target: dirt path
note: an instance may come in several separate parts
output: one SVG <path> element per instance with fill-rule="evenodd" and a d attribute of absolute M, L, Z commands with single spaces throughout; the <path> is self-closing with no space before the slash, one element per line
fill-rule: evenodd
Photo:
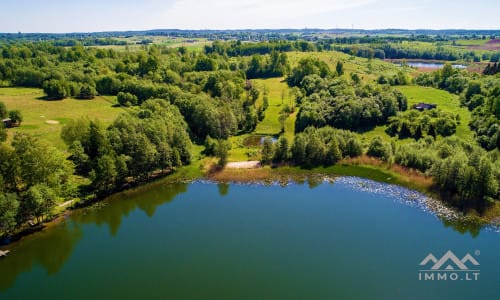
<path fill-rule="evenodd" d="M 71 204 L 72 204 L 73 200 L 68 200 L 70 201 L 67 201 L 58 205 L 58 207 L 65 207 Z"/>
<path fill-rule="evenodd" d="M 262 165 L 260 165 L 260 161 L 244 161 L 240 162 L 230 162 L 226 164 L 226 168 L 237 169 L 251 169 L 258 168 Z"/>

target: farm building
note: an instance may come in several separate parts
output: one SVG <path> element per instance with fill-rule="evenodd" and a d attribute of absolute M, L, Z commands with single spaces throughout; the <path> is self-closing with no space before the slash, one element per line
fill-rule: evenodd
<path fill-rule="evenodd" d="M 413 104 L 413 109 L 415 109 L 421 111 L 433 109 L 437 108 L 437 105 L 435 104 L 419 103 L 414 105 Z"/>
<path fill-rule="evenodd" d="M 5 128 L 11 128 L 13 124 L 12 120 L 9 118 L 5 118 L 7 119 L 3 119 L 2 121 Z"/>

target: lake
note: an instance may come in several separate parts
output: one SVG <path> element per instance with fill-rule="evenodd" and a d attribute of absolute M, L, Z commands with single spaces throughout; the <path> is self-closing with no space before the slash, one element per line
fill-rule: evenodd
<path fill-rule="evenodd" d="M 439 69 L 443 67 L 445 63 L 425 62 L 409 61 L 411 62 L 406 62 L 407 65 L 411 67 L 418 68 L 435 69 Z M 468 67 L 467 66 L 459 64 L 452 64 L 453 69 L 454 68 L 461 69 L 465 69 Z M 401 66 L 401 63 L 399 62 L 395 63 L 400 66 Z"/>
<path fill-rule="evenodd" d="M 480 228 L 441 218 L 426 208 L 432 200 L 407 189 L 352 177 L 341 177 L 329 182 L 316 179 L 282 186 L 275 184 L 225 184 L 200 181 L 189 183 L 169 184 L 155 183 L 115 195 L 91 207 L 77 211 L 60 223 L 10 246 L 11 254 L 0 260 L 0 299 L 150 299 L 493 299 L 500 294 L 500 233 L 494 228 Z M 436 259 L 423 266 L 419 265 L 431 252 Z M 458 260 L 442 258 L 450 249 Z M 449 215 L 446 209 L 437 207 L 445 215 Z M 438 271 L 423 271 L 438 266 Z"/>

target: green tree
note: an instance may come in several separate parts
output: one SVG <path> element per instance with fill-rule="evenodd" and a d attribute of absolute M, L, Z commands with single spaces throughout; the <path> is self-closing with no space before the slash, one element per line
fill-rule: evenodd
<path fill-rule="evenodd" d="M 79 141 L 82 146 L 88 139 L 89 137 L 90 120 L 86 118 L 79 118 L 75 120 L 71 120 L 65 125 L 64 125 L 61 131 L 61 137 L 67 146 L 71 146 L 75 141 Z"/>
<path fill-rule="evenodd" d="M 346 151 L 344 154 L 344 156 L 355 157 L 359 156 L 362 154 L 363 150 L 362 146 L 358 139 L 354 137 L 352 137 L 348 139 L 346 147 Z"/>
<path fill-rule="evenodd" d="M 92 183 L 93 187 L 98 191 L 102 191 L 107 192 L 114 188 L 117 180 L 118 174 L 116 167 L 115 160 L 113 156 L 108 154 L 106 154 L 98 158 L 96 166 L 91 175 Z"/>
<path fill-rule="evenodd" d="M 8 194 L 0 193 L 0 230 L 8 233 L 12 231 L 17 225 L 16 217 L 18 213 L 19 205 L 16 194 Z"/>
<path fill-rule="evenodd" d="M 290 157 L 289 148 L 289 143 L 288 139 L 284 136 L 280 136 L 277 141 L 275 145 L 274 155 L 273 160 L 277 162 L 283 162 L 287 161 Z"/>
<path fill-rule="evenodd" d="M 411 129 L 410 130 L 410 125 L 407 120 L 403 120 L 401 123 L 399 131 L 399 137 L 400 139 L 404 139 L 412 136 Z"/>
<path fill-rule="evenodd" d="M 263 99 L 263 106 L 262 106 L 264 111 L 268 109 L 267 108 L 269 107 L 269 102 L 268 95 L 266 94 L 264 94 Z"/>
<path fill-rule="evenodd" d="M 327 150 L 325 160 L 325 164 L 330 165 L 334 164 L 337 162 L 342 159 L 342 154 L 340 150 L 338 142 L 336 138 L 333 138 L 327 146 Z"/>
<path fill-rule="evenodd" d="M 7 132 L 5 128 L 3 123 L 1 123 L 0 126 L 0 143 L 6 141 L 7 137 Z"/>
<path fill-rule="evenodd" d="M 273 142 L 272 138 L 268 137 L 266 137 L 263 142 L 262 149 L 262 156 L 261 160 L 263 164 L 266 164 L 272 161 L 274 153 L 273 152 Z"/>
<path fill-rule="evenodd" d="M 2 118 L 2 119 L 7 117 L 8 113 L 6 105 L 2 102 L 0 100 L 0 118 Z"/>
<path fill-rule="evenodd" d="M 65 155 L 55 148 L 42 141 L 32 136 L 24 134 L 15 134 L 12 143 L 15 155 L 11 158 L 12 170 L 15 179 L 15 183 L 18 191 L 22 191 L 32 186 L 40 184 L 44 185 L 57 191 L 61 191 L 68 182 L 69 177 L 73 170 L 72 165 L 65 159 Z"/>
<path fill-rule="evenodd" d="M 319 135 L 314 131 L 309 132 L 311 133 L 305 132 L 309 134 L 308 138 L 308 142 L 306 146 L 306 156 L 305 160 L 306 164 L 310 166 L 322 164 L 324 162 L 325 154 L 325 145 L 323 141 Z"/>
<path fill-rule="evenodd" d="M 12 121 L 12 122 L 16 123 L 20 126 L 23 119 L 22 113 L 18 110 L 11 110 L 13 111 L 9 111 L 9 117 Z"/>
<path fill-rule="evenodd" d="M 61 80 L 51 79 L 52 80 L 45 81 L 43 84 L 43 89 L 46 94 L 48 99 L 53 100 L 60 100 L 66 98 L 68 95 L 66 84 L 62 81 Z"/>
<path fill-rule="evenodd" d="M 51 213 L 57 201 L 57 197 L 54 191 L 49 187 L 43 184 L 36 184 L 38 185 L 31 186 L 26 193 L 23 202 L 23 213 L 26 215 L 31 215 L 35 217 L 38 222 L 40 222 Z"/>
<path fill-rule="evenodd" d="M 414 140 L 419 140 L 423 135 L 422 130 L 422 126 L 419 124 L 416 129 L 414 135 L 413 133 L 413 137 L 416 139 Z"/>
<path fill-rule="evenodd" d="M 85 84 L 81 86 L 78 94 L 78 98 L 81 99 L 93 99 L 96 95 L 97 93 L 96 88 L 88 84 Z"/>
<path fill-rule="evenodd" d="M 220 139 L 217 142 L 217 144 L 215 152 L 216 157 L 219 159 L 218 164 L 219 167 L 224 167 L 227 163 L 228 153 L 230 149 L 230 143 L 227 141 Z"/>
<path fill-rule="evenodd" d="M 455 71 L 450 63 L 446 62 L 443 67 L 439 73 L 440 77 L 439 87 L 442 88 L 446 88 L 447 86 L 447 79 L 451 77 L 451 76 L 455 74 Z"/>
<path fill-rule="evenodd" d="M 69 159 L 75 163 L 77 174 L 87 175 L 90 171 L 92 168 L 91 163 L 88 156 L 85 152 L 85 150 L 82 145 L 80 141 L 81 140 L 76 140 L 70 145 L 68 150 L 70 154 Z"/>
<path fill-rule="evenodd" d="M 351 73 L 351 76 L 350 74 L 352 81 L 355 83 L 353 84 L 358 84 L 362 81 L 361 80 L 358 74 L 356 73 Z"/>
<path fill-rule="evenodd" d="M 344 73 L 344 66 L 342 62 L 340 61 L 338 61 L 336 65 L 336 72 L 338 76 L 342 76 Z"/>
<path fill-rule="evenodd" d="M 475 191 L 478 191 L 479 195 L 484 197 L 485 196 L 494 197 L 497 195 L 499 187 L 498 179 L 495 176 L 494 171 L 494 167 L 490 160 L 486 157 L 482 157 L 479 164 L 478 172 L 478 176 L 479 180 L 474 188 Z"/>
<path fill-rule="evenodd" d="M 367 155 L 379 158 L 385 161 L 389 161 L 390 157 L 391 157 L 392 153 L 390 145 L 389 145 L 383 141 L 381 137 L 377 136 L 371 140 L 367 153 Z"/>
<path fill-rule="evenodd" d="M 120 105 L 123 106 L 128 106 L 137 105 L 138 101 L 138 97 L 133 94 L 126 92 L 119 92 L 117 96 L 117 100 Z"/>
<path fill-rule="evenodd" d="M 465 93 L 465 98 L 468 100 L 470 100 L 473 96 L 477 94 L 481 94 L 481 83 L 477 81 L 469 81 L 467 89 Z"/>
<path fill-rule="evenodd" d="M 294 141 L 291 148 L 292 158 L 295 163 L 300 164 L 304 163 L 304 162 L 306 158 L 306 152 L 307 138 L 304 133 L 299 133 L 294 139 Z"/>
<path fill-rule="evenodd" d="M 428 135 L 434 137 L 432 138 L 436 138 L 437 135 L 435 126 L 432 123 L 429 125 L 428 132 L 427 131 Z"/>

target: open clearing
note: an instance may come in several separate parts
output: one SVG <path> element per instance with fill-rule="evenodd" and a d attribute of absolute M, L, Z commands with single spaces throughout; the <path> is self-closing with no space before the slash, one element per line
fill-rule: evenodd
<path fill-rule="evenodd" d="M 20 127 L 8 129 L 9 137 L 12 137 L 15 132 L 20 132 L 29 133 L 42 139 L 46 140 L 59 149 L 67 149 L 60 137 L 61 128 L 70 120 L 82 117 L 87 117 L 92 120 L 97 119 L 105 124 L 109 124 L 121 113 L 126 109 L 119 107 L 112 107 L 116 102 L 116 97 L 106 96 L 99 96 L 92 100 L 78 100 L 70 98 L 58 101 L 53 101 L 39 100 L 45 95 L 41 89 L 25 88 L 0 88 L 0 101 L 5 103 L 9 110 L 19 109 L 23 116 L 23 121 Z"/>
<path fill-rule="evenodd" d="M 262 105 L 264 89 L 268 91 L 269 106 L 265 112 L 265 118 L 258 124 L 254 133 L 260 135 L 278 135 L 281 131 L 281 125 L 279 119 L 280 112 L 286 105 L 293 106 L 293 98 L 289 93 L 289 88 L 283 77 L 278 78 L 260 79 L 253 80 L 261 92 L 261 94 L 256 104 L 258 107 Z M 289 124 L 288 128 L 285 128 L 285 132 L 292 131 L 292 135 L 294 129 Z M 292 115 L 287 119 L 290 119 L 288 123 L 296 123 Z"/>
<path fill-rule="evenodd" d="M 454 95 L 442 90 L 435 89 L 435 88 L 416 86 L 400 86 L 396 88 L 401 91 L 408 99 L 408 107 L 411 108 L 411 106 L 420 102 L 437 104 L 437 108 L 454 114 L 458 114 L 460 118 L 460 123 L 457 127 L 456 135 L 461 138 L 473 141 L 473 133 L 468 125 L 471 118 L 471 114 L 466 107 L 460 107 L 460 102 L 457 95 Z"/>

